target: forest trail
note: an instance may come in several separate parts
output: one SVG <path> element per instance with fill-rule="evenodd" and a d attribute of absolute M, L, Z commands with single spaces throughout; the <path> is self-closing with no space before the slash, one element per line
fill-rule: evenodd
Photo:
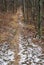
<path fill-rule="evenodd" d="M 24 24 L 22 20 L 23 16 L 21 8 L 19 8 L 16 14 L 17 15 L 14 15 L 10 16 L 12 15 L 8 16 L 11 18 L 9 20 L 8 17 L 6 21 L 9 23 L 4 22 L 6 23 L 3 23 L 6 25 L 2 25 L 0 28 L 0 32 L 1 30 L 0 35 L 0 53 L 1 51 L 0 56 L 0 64 L 3 65 L 44 65 L 44 58 L 43 60 L 44 56 L 44 53 L 42 52 L 42 48 L 44 48 L 44 47 L 42 47 L 40 43 L 42 42 L 40 41 L 36 38 L 37 39 L 33 38 L 32 38 L 35 33 L 31 33 L 33 32 L 28 30 L 32 29 L 33 31 L 34 26 Z M 43 43 L 42 44 L 43 46 Z"/>
<path fill-rule="evenodd" d="M 3 61 L 7 59 L 4 57 L 4 60 L 3 59 L 0 59 L 0 64 L 2 64 L 3 65 L 4 64 L 4 65 L 7 65 L 8 64 L 8 65 L 12 65 L 12 63 L 16 65 L 19 65 L 19 59 L 20 59 L 20 56 L 18 54 L 19 53 L 19 35 L 22 27 L 21 25 L 22 25 L 21 22 L 18 21 L 22 21 L 20 20 L 22 16 L 22 14 L 21 14 L 21 9 L 19 9 L 19 11 L 18 10 L 15 16 L 13 14 L 12 17 L 10 16 L 12 19 L 11 19 L 12 21 L 11 22 L 8 20 L 9 18 L 6 17 L 6 20 L 4 15 L 4 21 L 6 21 L 7 18 L 7 21 L 9 22 L 6 24 L 6 22 L 4 22 L 2 23 L 3 25 L 0 27 L 0 30 L 1 32 L 0 32 L 0 47 L 1 47 L 2 44 L 2 48 L 0 48 L 1 49 L 1 52 L 4 52 L 2 51 L 3 45 L 4 45 L 5 48 L 7 43 L 7 49 L 8 49 L 8 46 L 9 46 L 10 49 L 13 50 L 15 54 L 15 59 L 13 58 L 12 60 L 14 59 L 14 61 L 10 62 L 11 60 L 9 61 L 9 58 L 7 62 Z M 6 53 L 6 50 L 4 49 Z M 8 45 L 9 43 L 10 45 Z M 1 60 L 3 60 L 2 62 Z M 10 23 L 8 24 L 8 23 Z M 3 18 L 2 18 L 3 19 Z M 8 51 L 7 51 L 8 52 Z M 12 51 L 11 51 L 12 52 Z M 3 54 L 3 53 L 2 54 Z M 5 54 L 5 53 L 4 53 Z M 7 54 L 8 55 L 8 54 Z M 13 55 L 14 56 L 14 55 Z M 1 57 L 2 58 L 2 57 Z M 11 59 L 11 58 L 10 58 Z M 9 62 L 8 62 L 9 61 Z M 2 63 L 3 62 L 3 63 Z"/>

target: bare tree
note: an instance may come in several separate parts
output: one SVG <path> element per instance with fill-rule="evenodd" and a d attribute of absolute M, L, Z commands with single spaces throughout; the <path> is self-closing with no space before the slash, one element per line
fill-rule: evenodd
<path fill-rule="evenodd" d="M 3 6 L 3 10 L 7 12 L 7 4 L 6 0 L 2 0 Z"/>
<path fill-rule="evenodd" d="M 38 11 L 39 9 L 38 14 L 38 34 L 40 39 L 41 37 L 41 28 L 42 16 L 41 17 L 42 13 L 42 10 L 41 12 L 42 8 L 42 1 L 40 0 L 38 0 Z"/>

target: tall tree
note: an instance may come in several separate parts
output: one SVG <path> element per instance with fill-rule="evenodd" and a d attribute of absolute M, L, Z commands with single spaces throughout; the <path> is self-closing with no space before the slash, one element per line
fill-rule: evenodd
<path fill-rule="evenodd" d="M 26 9 L 25 4 L 26 6 L 26 0 L 22 0 L 22 6 L 23 6 L 22 10 L 23 10 L 24 22 L 26 22 Z"/>
<path fill-rule="evenodd" d="M 6 11 L 7 11 L 7 4 L 6 0 L 2 0 L 3 6 L 3 10 Z"/>
<path fill-rule="evenodd" d="M 14 12 L 14 0 L 12 0 L 12 4 L 13 14 Z"/>
<path fill-rule="evenodd" d="M 38 11 L 39 9 L 38 14 L 38 34 L 40 39 L 41 37 L 41 20 L 42 20 L 41 16 L 42 10 L 41 12 L 42 5 L 42 1 L 40 0 L 38 0 Z"/>

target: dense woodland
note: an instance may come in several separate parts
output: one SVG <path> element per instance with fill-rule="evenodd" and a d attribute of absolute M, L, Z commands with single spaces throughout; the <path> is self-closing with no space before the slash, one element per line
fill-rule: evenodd
<path fill-rule="evenodd" d="M 34 24 L 36 29 L 38 30 L 39 37 L 42 36 L 40 35 L 44 33 L 44 31 L 42 32 L 42 30 L 44 26 L 43 23 L 44 25 L 44 1 L 42 0 L 43 1 L 39 0 L 36 0 L 38 1 L 34 0 L 33 1 L 31 0 L 0 0 L 0 12 L 2 13 L 6 13 L 4 12 L 8 13 L 6 12 L 16 13 L 19 7 L 22 7 L 23 16 L 24 18 L 24 22 L 32 24 Z"/>

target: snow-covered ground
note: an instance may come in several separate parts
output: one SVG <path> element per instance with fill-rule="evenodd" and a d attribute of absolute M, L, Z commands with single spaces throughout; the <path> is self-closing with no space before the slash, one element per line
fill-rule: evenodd
<path fill-rule="evenodd" d="M 3 44 L 0 44 L 0 65 L 8 65 L 9 62 L 14 61 L 14 53 L 9 47 L 9 43 L 4 42 Z"/>
<path fill-rule="evenodd" d="M 44 59 L 42 57 L 41 59 L 42 53 L 42 48 L 39 46 L 34 44 L 30 38 L 26 39 L 24 39 L 22 35 L 20 35 L 19 40 L 19 54 L 21 57 L 20 62 L 19 60 L 19 65 L 44 65 Z"/>
<path fill-rule="evenodd" d="M 19 59 L 19 65 L 44 65 L 44 54 L 42 54 L 42 49 L 41 46 L 37 45 L 33 43 L 30 37 L 26 39 L 24 38 L 24 35 L 19 34 L 19 52 L 18 55 L 20 55 L 20 59 Z M 14 53 L 15 49 L 12 50 L 11 47 L 8 47 L 11 46 L 8 42 L 0 43 L 0 65 L 8 65 L 9 64 L 9 65 L 15 65 L 15 63 L 9 64 L 10 63 L 15 61 L 15 52 Z M 20 30 L 22 30 L 22 28 L 25 25 L 21 23 L 19 23 L 22 26 Z M 17 47 L 16 47 L 17 48 Z M 16 50 L 17 51 L 17 50 Z M 17 61 L 16 61 L 17 62 Z M 17 64 L 17 63 L 16 63 Z"/>

